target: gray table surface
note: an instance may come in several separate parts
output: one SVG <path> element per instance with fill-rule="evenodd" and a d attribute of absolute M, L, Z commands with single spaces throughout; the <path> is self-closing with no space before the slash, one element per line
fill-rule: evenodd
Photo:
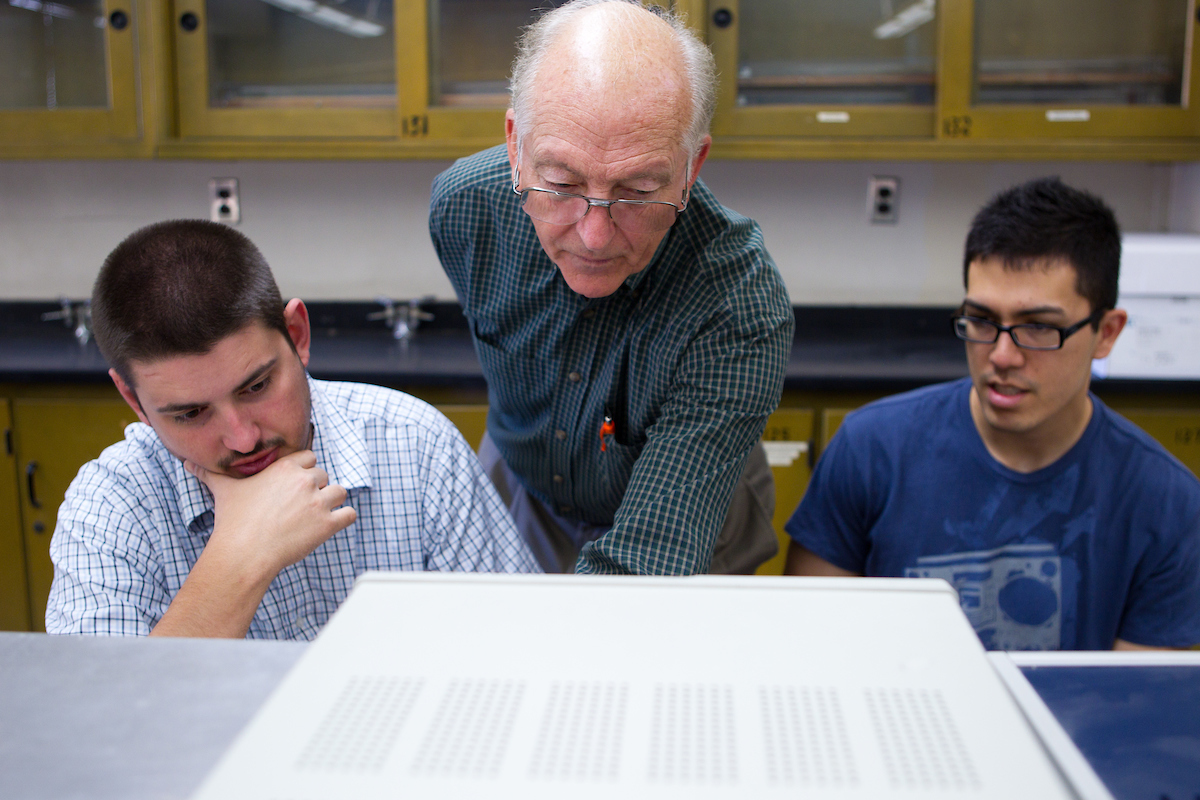
<path fill-rule="evenodd" d="M 77 798 L 125 800 L 187 798 L 305 650 L 305 643 L 231 640 L 65 637 L 29 633 L 0 633 L 0 797 L 9 800 Z"/>

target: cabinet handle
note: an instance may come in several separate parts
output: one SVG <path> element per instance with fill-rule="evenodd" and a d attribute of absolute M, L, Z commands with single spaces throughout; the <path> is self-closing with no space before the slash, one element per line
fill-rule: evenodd
<path fill-rule="evenodd" d="M 109 20 L 110 24 L 116 31 L 122 31 L 127 27 L 129 20 L 127 13 L 121 10 L 116 10 L 111 13 Z"/>
<path fill-rule="evenodd" d="M 196 14 L 190 12 L 186 12 L 180 16 L 180 26 L 187 32 L 194 32 L 199 26 L 199 20 Z"/>
<path fill-rule="evenodd" d="M 712 20 L 714 25 L 720 29 L 724 29 L 730 26 L 733 21 L 733 14 L 728 8 L 720 8 L 713 13 Z"/>
<path fill-rule="evenodd" d="M 38 465 L 36 461 L 31 461 L 26 465 L 27 490 L 29 502 L 33 508 L 39 509 L 42 507 L 41 503 L 37 498 L 35 488 L 35 481 L 34 476 Z"/>

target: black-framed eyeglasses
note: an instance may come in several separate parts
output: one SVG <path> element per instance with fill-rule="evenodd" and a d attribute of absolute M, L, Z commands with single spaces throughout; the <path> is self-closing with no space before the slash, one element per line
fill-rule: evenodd
<path fill-rule="evenodd" d="M 1017 347 L 1030 350 L 1057 350 L 1062 348 L 1067 338 L 1085 326 L 1099 321 L 1104 315 L 1104 309 L 1098 309 L 1084 319 L 1066 328 L 1042 323 L 1027 323 L 1005 326 L 984 318 L 960 314 L 952 316 L 951 320 L 955 334 L 962 340 L 977 343 L 996 343 L 1002 333 L 1008 333 Z"/>
<path fill-rule="evenodd" d="M 664 201 L 621 199 L 602 199 L 537 187 L 520 188 L 519 166 L 514 172 L 512 191 L 521 196 L 521 208 L 533 219 L 555 225 L 572 225 L 578 222 L 594 207 L 605 208 L 613 224 L 627 232 L 635 234 L 663 231 L 671 227 L 686 207 L 688 200 L 688 175 L 685 174 L 685 184 L 680 205 Z"/>

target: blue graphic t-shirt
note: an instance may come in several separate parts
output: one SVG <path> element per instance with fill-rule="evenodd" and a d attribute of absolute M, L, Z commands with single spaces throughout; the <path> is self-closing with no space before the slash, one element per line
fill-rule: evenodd
<path fill-rule="evenodd" d="M 849 415 L 819 461 L 805 496 L 785 528 L 792 538 L 821 558 L 841 568 L 870 576 L 943 578 L 957 589 L 963 609 L 987 648 L 1109 650 L 1117 638 L 1144 645 L 1179 647 L 1200 643 L 1200 481 L 1159 444 L 1092 395 L 1094 413 L 1082 437 L 1068 453 L 1049 467 L 1025 475 L 1006 468 L 987 452 L 969 412 L 969 378 L 879 400 Z"/>

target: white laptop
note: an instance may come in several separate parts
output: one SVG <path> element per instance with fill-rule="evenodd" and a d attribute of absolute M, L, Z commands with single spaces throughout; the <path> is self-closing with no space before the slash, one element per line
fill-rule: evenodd
<path fill-rule="evenodd" d="M 375 573 L 365 577 L 203 783 L 195 799 L 468 798 L 840 798 L 1064 798 L 1079 796 L 1052 761 L 991 666 L 950 585 L 940 580 L 726 577 L 676 578 Z"/>

